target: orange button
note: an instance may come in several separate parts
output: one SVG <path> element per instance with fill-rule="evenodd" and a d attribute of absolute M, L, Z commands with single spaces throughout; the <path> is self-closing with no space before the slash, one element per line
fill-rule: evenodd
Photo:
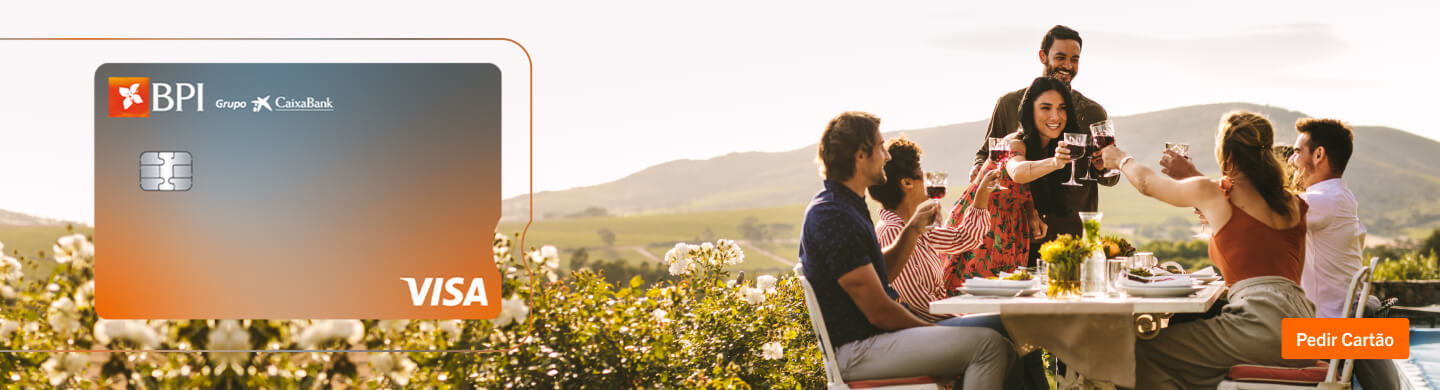
<path fill-rule="evenodd" d="M 1403 318 L 1286 318 L 1282 322 L 1282 358 L 1288 359 L 1409 359 L 1409 320 Z"/>

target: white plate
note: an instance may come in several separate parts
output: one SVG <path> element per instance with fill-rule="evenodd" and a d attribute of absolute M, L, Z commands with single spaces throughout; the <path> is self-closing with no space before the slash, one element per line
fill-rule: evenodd
<path fill-rule="evenodd" d="M 1128 295 L 1140 297 L 1180 297 L 1187 296 L 1204 289 L 1203 287 L 1181 286 L 1176 287 L 1125 287 L 1124 289 Z"/>
<path fill-rule="evenodd" d="M 1032 295 L 1039 291 L 1039 288 L 1016 289 L 1014 288 L 992 288 L 970 287 L 958 287 L 957 290 L 971 295 L 980 296 L 994 296 L 1003 297 L 1026 296 Z"/>
<path fill-rule="evenodd" d="M 1221 278 L 1217 275 L 1196 275 L 1190 274 L 1191 278 L 1197 282 L 1197 284 L 1207 284 L 1216 280 L 1218 280 Z"/>

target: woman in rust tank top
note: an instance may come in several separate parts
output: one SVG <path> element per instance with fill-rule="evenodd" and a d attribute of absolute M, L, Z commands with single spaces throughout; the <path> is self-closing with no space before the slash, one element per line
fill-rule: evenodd
<path fill-rule="evenodd" d="M 1314 308 L 1298 284 L 1303 267 L 1307 204 L 1286 189 L 1284 167 L 1269 148 L 1274 142 L 1274 130 L 1268 119 L 1251 112 L 1232 112 L 1222 117 L 1216 138 L 1216 157 L 1223 176 L 1218 179 L 1197 176 L 1177 180 L 1155 172 L 1113 145 L 1101 151 L 1107 168 L 1119 168 L 1139 192 L 1178 207 L 1195 207 L 1217 231 L 1210 241 L 1209 254 L 1229 284 L 1228 301 L 1216 317 L 1172 325 L 1152 340 L 1136 341 L 1136 388 L 1153 389 L 1215 388 L 1224 378 L 1229 367 L 1239 364 L 1310 366 L 1314 361 L 1296 361 L 1281 359 L 1281 318 L 1314 317 Z"/>

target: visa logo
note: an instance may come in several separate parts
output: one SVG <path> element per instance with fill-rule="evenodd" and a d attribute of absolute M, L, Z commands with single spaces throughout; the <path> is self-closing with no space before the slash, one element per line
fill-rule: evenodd
<path fill-rule="evenodd" d="M 419 282 L 414 278 L 399 278 L 408 284 L 413 306 L 425 306 L 425 297 L 429 296 L 429 306 L 470 306 L 472 302 L 479 302 L 481 306 L 488 306 L 488 301 L 486 297 L 482 278 L 472 278 L 467 291 L 463 296 L 458 288 L 466 282 L 465 278 L 458 277 L 446 278 L 433 277 L 435 278 L 424 278 Z M 443 284 L 443 291 L 448 297 L 441 301 Z"/>

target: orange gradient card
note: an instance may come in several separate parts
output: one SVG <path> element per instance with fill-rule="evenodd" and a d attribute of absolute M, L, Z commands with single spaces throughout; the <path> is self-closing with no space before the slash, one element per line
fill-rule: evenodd
<path fill-rule="evenodd" d="M 408 318 L 483 319 L 496 317 L 500 306 L 500 278 L 491 253 L 500 202 L 501 71 L 493 64 L 308 64 L 104 64 L 95 72 L 95 235 L 96 311 L 108 319 Z"/>

